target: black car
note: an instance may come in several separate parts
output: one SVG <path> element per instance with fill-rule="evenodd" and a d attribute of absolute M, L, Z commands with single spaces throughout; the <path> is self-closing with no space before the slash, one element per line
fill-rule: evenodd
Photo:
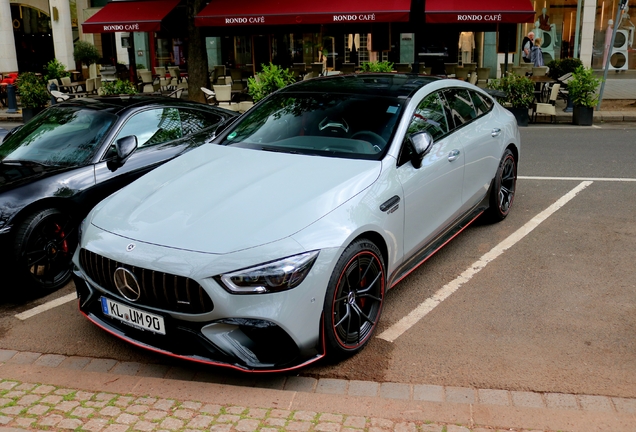
<path fill-rule="evenodd" d="M 52 106 L 23 126 L 12 130 L 0 144 L 0 269 L 4 269 L 1 286 L 5 291 L 46 293 L 64 286 L 71 277 L 71 260 L 77 241 L 77 226 L 96 203 L 161 164 L 211 139 L 220 125 L 231 122 L 238 114 L 217 107 L 170 98 L 135 97 L 82 98 Z"/>

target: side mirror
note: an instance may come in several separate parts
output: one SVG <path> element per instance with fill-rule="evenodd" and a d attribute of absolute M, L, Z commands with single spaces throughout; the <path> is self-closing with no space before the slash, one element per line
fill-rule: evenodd
<path fill-rule="evenodd" d="M 137 149 L 138 145 L 137 137 L 133 135 L 131 135 L 121 138 L 116 141 L 115 146 L 117 154 L 117 162 L 122 163 Z"/>
<path fill-rule="evenodd" d="M 419 132 L 409 136 L 409 141 L 412 148 L 412 158 L 411 156 L 412 165 L 417 169 L 421 167 L 421 164 L 424 157 L 430 150 L 434 144 L 433 137 L 427 132 Z"/>

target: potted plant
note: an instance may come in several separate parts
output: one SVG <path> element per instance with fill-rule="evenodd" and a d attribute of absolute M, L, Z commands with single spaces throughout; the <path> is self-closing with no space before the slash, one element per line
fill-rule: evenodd
<path fill-rule="evenodd" d="M 54 59 L 47 63 L 44 69 L 45 75 L 45 79 L 47 82 L 51 80 L 56 80 L 59 87 L 59 79 L 63 77 L 67 77 L 71 75 L 66 69 L 65 65 L 58 60 Z"/>
<path fill-rule="evenodd" d="M 26 123 L 46 107 L 51 97 L 47 89 L 46 84 L 43 78 L 38 76 L 31 72 L 24 72 L 19 75 L 16 85 L 20 98 L 22 109 L 23 121 Z"/>
<path fill-rule="evenodd" d="M 101 56 L 97 48 L 92 44 L 88 42 L 81 40 L 75 43 L 73 55 L 75 61 L 81 63 L 87 67 L 87 71 L 84 73 L 85 77 L 88 72 L 88 68 L 93 64 L 97 63 L 101 57 Z"/>
<path fill-rule="evenodd" d="M 529 78 L 524 75 L 519 75 L 513 72 L 499 79 L 491 81 L 488 85 L 489 88 L 503 92 L 506 95 L 499 98 L 500 103 L 515 115 L 518 126 L 527 126 L 529 121 L 529 110 L 534 100 L 534 93 L 535 83 Z"/>
<path fill-rule="evenodd" d="M 394 63 L 386 61 L 381 62 L 368 62 L 362 63 L 361 68 L 361 72 L 392 72 Z"/>
<path fill-rule="evenodd" d="M 100 89 L 101 95 L 108 96 L 135 95 L 137 92 L 135 85 L 129 81 L 125 81 L 118 79 L 117 80 L 103 83 Z"/>
<path fill-rule="evenodd" d="M 256 74 L 256 77 L 252 78 L 248 78 L 248 93 L 252 98 L 255 103 L 262 99 L 271 93 L 279 89 L 296 82 L 292 72 L 288 69 L 284 69 L 270 63 L 269 66 L 263 64 L 262 71 Z"/>
<path fill-rule="evenodd" d="M 568 83 L 568 92 L 574 106 L 572 124 L 590 126 L 593 122 L 593 114 L 594 108 L 598 103 L 598 95 L 596 91 L 602 79 L 595 76 L 592 69 L 579 66 L 573 73 L 572 78 Z"/>

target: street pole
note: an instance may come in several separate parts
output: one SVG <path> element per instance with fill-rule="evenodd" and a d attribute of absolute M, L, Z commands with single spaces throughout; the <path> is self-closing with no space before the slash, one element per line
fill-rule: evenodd
<path fill-rule="evenodd" d="M 578 0 L 577 2 L 576 21 L 575 35 L 574 46 L 573 57 L 575 58 L 579 58 L 579 50 L 580 28 L 580 24 L 582 0 Z"/>
<path fill-rule="evenodd" d="M 412 0 L 411 4 L 410 23 L 414 31 L 413 36 L 413 40 L 414 60 L 412 70 L 413 73 L 419 74 L 420 66 L 420 58 L 419 54 L 424 37 L 423 38 L 426 19 L 425 12 L 425 6 L 426 0 Z"/>
<path fill-rule="evenodd" d="M 627 0 L 621 0 L 620 5 L 617 11 L 614 23 L 611 41 L 609 48 L 609 52 L 607 56 L 606 62 L 604 66 L 604 73 L 603 78 L 599 92 L 599 98 L 598 103 L 596 108 L 598 112 L 601 108 L 602 99 L 606 80 L 607 80 L 609 64 L 610 64 L 612 51 L 614 46 L 616 34 L 620 16 L 626 5 Z"/>

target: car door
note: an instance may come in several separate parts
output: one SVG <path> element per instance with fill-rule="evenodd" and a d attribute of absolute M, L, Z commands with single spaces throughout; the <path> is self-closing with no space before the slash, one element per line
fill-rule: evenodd
<path fill-rule="evenodd" d="M 405 138 L 399 159 L 397 171 L 398 178 L 403 187 L 405 216 L 404 225 L 404 257 L 410 257 L 436 236 L 439 232 L 456 218 L 460 209 L 463 180 L 464 159 L 461 143 L 454 135 L 452 120 L 449 116 L 449 108 L 440 93 L 433 93 L 424 98 L 418 105 L 410 122 L 407 134 L 427 131 L 434 139 L 434 144 L 429 153 L 424 157 L 420 168 L 415 168 L 410 161 L 411 150 Z"/>
<path fill-rule="evenodd" d="M 501 149 L 505 148 L 503 128 L 501 121 L 492 110 L 494 103 L 488 97 L 472 90 L 468 90 L 477 116 L 474 122 L 471 133 L 472 140 L 468 141 L 465 146 L 466 164 L 464 178 L 464 186 L 463 195 L 467 208 L 477 205 L 485 195 L 496 172 L 501 156 Z"/>
<path fill-rule="evenodd" d="M 478 204 L 486 194 L 499 159 L 493 160 L 493 149 L 498 147 L 497 141 L 501 130 L 497 128 L 495 123 L 487 108 L 483 103 L 479 103 L 479 110 L 473 101 L 475 97 L 479 101 L 476 93 L 471 90 L 463 88 L 453 88 L 444 91 L 444 95 L 450 107 L 454 122 L 457 127 L 455 134 L 462 141 L 465 159 L 465 167 L 462 194 L 462 209 L 466 211 Z"/>

